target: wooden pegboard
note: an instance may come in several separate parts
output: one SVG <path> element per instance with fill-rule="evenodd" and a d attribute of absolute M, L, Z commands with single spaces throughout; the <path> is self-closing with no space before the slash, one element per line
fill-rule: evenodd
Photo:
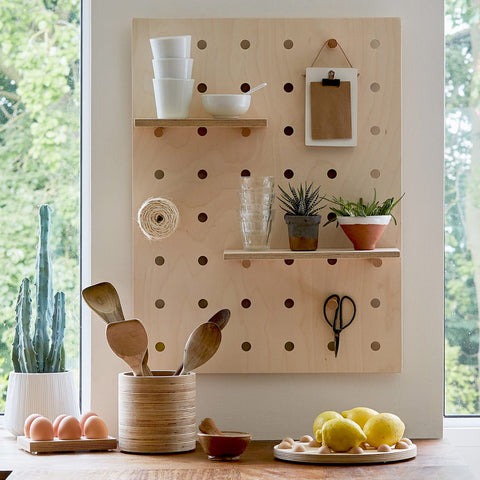
<path fill-rule="evenodd" d="M 292 182 L 315 181 L 325 194 L 370 198 L 375 187 L 379 199 L 401 195 L 401 141 L 400 20 L 395 18 L 340 19 L 134 19 L 132 37 L 133 119 L 155 117 L 149 37 L 191 34 L 195 84 L 190 117 L 209 117 L 202 107 L 198 84 L 205 84 L 208 93 L 240 93 L 242 84 L 256 85 L 267 81 L 269 86 L 253 94 L 248 118 L 268 118 L 268 127 L 251 129 L 211 127 L 199 132 L 197 127 L 165 128 L 161 137 L 154 136 L 154 127 L 133 127 L 133 219 L 143 202 L 150 197 L 166 197 L 176 204 L 181 214 L 179 228 L 170 238 L 157 242 L 148 241 L 132 219 L 134 242 L 134 315 L 143 320 L 148 330 L 151 368 L 175 369 L 181 361 L 185 340 L 196 325 L 209 319 L 220 308 L 229 308 L 232 314 L 217 355 L 197 371 L 201 372 L 397 372 L 401 370 L 401 258 L 365 259 L 297 259 L 291 265 L 281 260 L 223 260 L 223 250 L 241 248 L 236 196 L 241 172 L 248 169 L 252 175 L 275 175 L 277 183 L 287 186 L 289 171 L 293 172 Z M 338 39 L 358 73 L 358 146 L 350 148 L 304 146 L 305 71 L 323 43 L 330 38 Z M 357 318 L 342 334 L 338 358 L 326 347 L 334 336 L 322 316 L 323 301 L 332 293 L 350 295 L 357 302 Z M 351 246 L 341 229 L 332 224 L 320 229 L 319 248 L 347 248 Z M 288 248 L 287 229 L 277 204 L 272 234 L 272 248 Z M 398 206 L 395 211 L 399 225 L 391 224 L 377 246 L 401 248 L 401 215 Z M 347 66 L 338 49 L 326 49 L 318 66 Z"/>

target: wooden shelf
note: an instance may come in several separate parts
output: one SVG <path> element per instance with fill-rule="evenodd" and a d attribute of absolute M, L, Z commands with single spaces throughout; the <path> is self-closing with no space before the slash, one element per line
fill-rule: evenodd
<path fill-rule="evenodd" d="M 245 128 L 266 127 L 268 123 L 266 118 L 249 118 L 227 119 L 203 118 L 168 119 L 146 118 L 135 118 L 134 123 L 134 127 L 241 127 Z"/>
<path fill-rule="evenodd" d="M 288 249 L 274 249 L 257 251 L 239 250 L 224 250 L 224 260 L 239 260 L 284 259 L 305 259 L 324 258 L 328 259 L 333 258 L 356 259 L 387 258 L 396 258 L 400 257 L 400 250 L 396 248 L 380 248 L 373 250 L 366 250 L 336 249 L 320 249 L 313 251 L 292 251 Z"/>

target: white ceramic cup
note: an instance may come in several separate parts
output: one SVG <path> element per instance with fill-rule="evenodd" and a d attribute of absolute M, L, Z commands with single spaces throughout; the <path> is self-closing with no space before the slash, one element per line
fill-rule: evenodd
<path fill-rule="evenodd" d="M 155 78 L 164 78 L 187 79 L 191 79 L 192 74 L 193 60 L 192 58 L 160 58 L 152 60 L 153 69 Z"/>
<path fill-rule="evenodd" d="M 189 114 L 189 110 L 192 97 L 194 83 L 194 79 L 170 79 L 172 78 L 157 79 L 153 78 L 153 83 L 155 99 L 157 114 L 157 118 L 187 118 Z"/>
<path fill-rule="evenodd" d="M 191 35 L 186 35 L 182 36 L 175 36 L 151 38 L 150 41 L 152 51 L 154 59 L 167 58 L 189 58 L 191 49 Z"/>

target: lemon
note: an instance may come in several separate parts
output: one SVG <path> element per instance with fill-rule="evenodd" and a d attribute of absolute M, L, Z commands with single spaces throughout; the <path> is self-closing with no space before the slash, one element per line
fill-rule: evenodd
<path fill-rule="evenodd" d="M 372 417 L 365 423 L 363 430 L 367 437 L 367 442 L 371 445 L 375 447 L 385 444 L 391 446 L 397 443 L 403 436 L 405 430 L 405 426 L 401 419 L 397 415 L 389 413 L 380 413 Z"/>
<path fill-rule="evenodd" d="M 322 443 L 336 452 L 344 452 L 354 447 L 358 446 L 367 439 L 367 437 L 357 423 L 351 420 L 342 417 L 329 420 L 324 424 L 322 431 Z"/>
<path fill-rule="evenodd" d="M 362 429 L 367 421 L 376 414 L 380 413 L 368 407 L 356 407 L 349 410 L 344 411 L 341 413 L 343 417 L 351 420 L 358 424 Z"/>
<path fill-rule="evenodd" d="M 324 424 L 329 420 L 335 418 L 343 418 L 340 414 L 335 411 L 324 411 L 317 416 L 314 421 L 313 426 L 313 432 L 315 437 L 317 441 L 321 442 L 321 431 Z M 317 431 L 319 431 L 317 439 Z"/>

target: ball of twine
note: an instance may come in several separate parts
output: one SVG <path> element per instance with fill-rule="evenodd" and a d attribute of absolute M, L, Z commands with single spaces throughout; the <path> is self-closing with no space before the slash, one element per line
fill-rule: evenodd
<path fill-rule="evenodd" d="M 160 198 L 152 198 L 145 201 L 139 209 L 137 219 L 140 228 L 146 237 L 152 240 L 159 240 L 169 237 L 177 228 L 179 221 L 179 212 L 175 204 L 168 199 Z"/>

